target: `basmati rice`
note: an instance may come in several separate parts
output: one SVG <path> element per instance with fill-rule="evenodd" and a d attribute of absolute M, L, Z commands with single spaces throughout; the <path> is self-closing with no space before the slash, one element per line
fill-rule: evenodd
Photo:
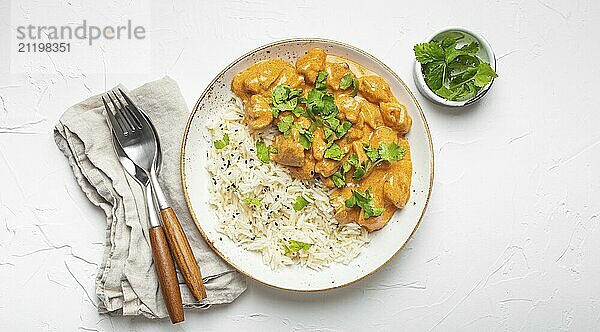
<path fill-rule="evenodd" d="M 330 204 L 327 189 L 318 181 L 293 179 L 285 168 L 274 163 L 264 164 L 256 157 L 255 140 L 263 140 L 268 146 L 276 133 L 276 129 L 272 128 L 257 132 L 251 132 L 243 122 L 243 111 L 241 103 L 233 97 L 230 105 L 220 116 L 209 122 L 207 128 L 212 137 L 211 145 L 208 155 L 207 169 L 211 177 L 211 203 L 220 221 L 219 231 L 247 250 L 258 252 L 262 255 L 263 262 L 275 270 L 289 265 L 298 264 L 314 269 L 320 269 L 328 266 L 333 262 L 347 264 L 360 253 L 361 249 L 369 240 L 367 230 L 355 223 L 340 226 L 333 216 L 333 209 Z M 286 252 L 286 247 L 290 247 L 290 241 L 298 241 L 310 244 L 308 249 L 302 249 L 296 252 Z M 222 139 L 226 133 L 229 137 L 229 144 L 220 150 L 215 148 L 212 141 Z M 299 195 L 309 201 L 308 205 L 299 211 L 295 211 L 293 207 Z M 256 205 L 249 200 L 257 200 L 261 202 Z"/>

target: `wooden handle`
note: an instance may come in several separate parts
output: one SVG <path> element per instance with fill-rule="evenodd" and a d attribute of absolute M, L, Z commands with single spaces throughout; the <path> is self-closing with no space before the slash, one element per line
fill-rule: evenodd
<path fill-rule="evenodd" d="M 162 227 L 159 226 L 150 228 L 150 240 L 156 269 L 158 276 L 161 289 L 172 324 L 184 321 L 184 315 L 181 295 L 175 269 L 166 239 L 165 234 Z"/>
<path fill-rule="evenodd" d="M 169 207 L 160 211 L 169 244 L 178 266 L 183 276 L 190 291 L 196 300 L 200 301 L 206 297 L 206 290 L 203 284 L 200 270 L 190 245 L 179 221 L 172 208 Z"/>

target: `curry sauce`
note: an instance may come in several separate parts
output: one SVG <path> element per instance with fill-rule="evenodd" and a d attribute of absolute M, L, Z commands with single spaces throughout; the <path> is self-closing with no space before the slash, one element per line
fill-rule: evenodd
<path fill-rule="evenodd" d="M 405 136 L 410 129 L 412 121 L 404 105 L 397 100 L 384 79 L 355 63 L 340 57 L 326 54 L 323 50 L 315 48 L 310 50 L 293 64 L 279 59 L 272 59 L 259 62 L 236 75 L 232 81 L 232 90 L 244 102 L 245 122 L 253 130 L 261 130 L 273 125 L 278 127 L 280 133 L 275 136 L 271 148 L 270 160 L 288 168 L 292 177 L 300 179 L 319 179 L 332 190 L 330 198 L 335 211 L 335 218 L 341 223 L 356 222 L 370 231 L 381 229 L 390 219 L 396 210 L 404 207 L 410 196 L 412 166 L 409 144 Z"/>

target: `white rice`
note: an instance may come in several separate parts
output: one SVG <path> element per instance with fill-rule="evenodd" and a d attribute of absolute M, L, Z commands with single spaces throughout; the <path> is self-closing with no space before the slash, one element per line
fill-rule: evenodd
<path fill-rule="evenodd" d="M 335 262 L 347 264 L 360 253 L 361 249 L 369 240 L 367 230 L 355 223 L 340 226 L 333 216 L 333 209 L 330 205 L 327 188 L 317 181 L 304 181 L 293 179 L 285 168 L 274 163 L 264 164 L 257 158 L 255 144 L 257 139 L 270 143 L 276 132 L 274 128 L 261 132 L 251 132 L 243 122 L 243 110 L 240 101 L 232 99 L 230 107 L 223 112 L 221 118 L 216 118 L 206 126 L 212 136 L 211 146 L 208 156 L 207 169 L 211 177 L 211 204 L 221 222 L 219 231 L 247 250 L 262 253 L 263 262 L 275 270 L 284 266 L 297 264 L 318 270 Z M 285 253 L 285 248 L 290 239 L 311 244 L 309 250 L 301 250 L 296 253 Z M 296 198 L 301 195 L 308 200 L 312 197 L 313 201 L 298 212 L 293 209 Z M 225 133 L 229 134 L 230 143 L 222 149 L 215 149 L 212 141 L 222 139 Z M 257 206 L 241 201 L 248 198 L 261 200 L 262 206 Z"/>

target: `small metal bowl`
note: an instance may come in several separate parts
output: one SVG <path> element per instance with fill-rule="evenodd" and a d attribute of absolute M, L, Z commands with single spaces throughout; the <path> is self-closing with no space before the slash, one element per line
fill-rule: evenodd
<path fill-rule="evenodd" d="M 492 86 L 494 79 L 480 90 L 474 97 L 464 101 L 449 101 L 435 94 L 426 84 L 422 70 L 421 64 L 415 60 L 414 69 L 414 81 L 420 93 L 428 99 L 433 102 L 440 105 L 452 107 L 461 107 L 470 105 L 476 102 L 482 98 Z M 478 41 L 480 46 L 477 55 L 483 60 L 489 63 L 492 68 L 496 71 L 496 60 L 494 52 L 489 43 L 484 37 L 466 28 L 460 27 L 446 27 L 436 32 L 429 37 L 426 42 L 442 38 L 447 34 L 455 32 L 459 32 L 464 34 L 465 38 L 463 42 L 469 42 L 474 40 Z"/>

